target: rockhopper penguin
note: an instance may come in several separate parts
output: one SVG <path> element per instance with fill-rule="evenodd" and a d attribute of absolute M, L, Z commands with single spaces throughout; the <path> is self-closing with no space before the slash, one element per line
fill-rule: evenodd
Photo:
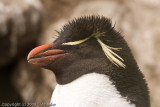
<path fill-rule="evenodd" d="M 136 62 L 126 42 L 119 32 L 116 31 L 112 25 L 110 20 L 102 16 L 84 16 L 69 22 L 68 24 L 64 25 L 63 29 L 59 33 L 59 37 L 52 43 L 40 46 L 35 48 L 29 53 L 28 58 L 28 62 L 32 64 L 37 65 L 50 70 L 54 72 L 58 84 L 57 85 L 54 91 L 50 102 L 56 104 L 56 107 L 150 107 L 149 94 L 146 82 L 143 75 L 138 67 Z"/>

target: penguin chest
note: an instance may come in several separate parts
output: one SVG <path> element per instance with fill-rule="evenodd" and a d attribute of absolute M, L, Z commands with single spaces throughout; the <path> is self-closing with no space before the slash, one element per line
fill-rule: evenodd
<path fill-rule="evenodd" d="M 80 78 L 79 78 L 65 85 L 59 85 L 58 83 L 52 95 L 51 102 L 52 104 L 56 104 L 56 107 L 135 107 L 135 105 L 129 102 L 119 94 L 115 87 L 106 75 L 95 73 L 92 73 L 81 76 Z"/>

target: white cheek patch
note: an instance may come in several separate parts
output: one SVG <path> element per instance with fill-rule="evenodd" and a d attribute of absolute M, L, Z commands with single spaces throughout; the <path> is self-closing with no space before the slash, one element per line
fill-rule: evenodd
<path fill-rule="evenodd" d="M 124 68 L 127 66 L 122 62 L 124 61 L 123 58 L 122 59 L 119 55 L 112 51 L 113 50 L 119 51 L 119 50 L 123 48 L 114 48 L 107 45 L 102 42 L 99 38 L 102 34 L 105 34 L 103 33 L 96 33 L 94 34 L 93 34 L 90 36 L 82 40 L 80 40 L 72 42 L 63 43 L 62 45 L 77 45 L 82 43 L 88 40 L 92 37 L 95 37 L 100 45 L 101 45 L 102 49 L 109 60 L 118 67 L 122 67 Z"/>

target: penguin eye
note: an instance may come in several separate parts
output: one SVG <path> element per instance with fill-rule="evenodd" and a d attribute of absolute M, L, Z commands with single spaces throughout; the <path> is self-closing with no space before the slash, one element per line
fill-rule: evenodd
<path fill-rule="evenodd" d="M 88 44 L 84 43 L 82 44 L 75 48 L 79 49 L 84 48 L 87 46 L 87 45 Z"/>

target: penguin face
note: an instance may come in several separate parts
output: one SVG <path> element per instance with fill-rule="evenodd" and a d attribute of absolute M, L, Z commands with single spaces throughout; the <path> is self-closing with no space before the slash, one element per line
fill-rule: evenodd
<path fill-rule="evenodd" d="M 94 16 L 90 16 L 86 17 L 82 17 L 74 20 L 70 22 L 66 25 L 63 28 L 59 33 L 59 36 L 53 43 L 49 44 L 43 45 L 34 49 L 29 53 L 28 58 L 28 62 L 32 64 L 38 65 L 51 70 L 55 73 L 57 81 L 59 84 L 63 84 L 68 83 L 72 81 L 82 75 L 88 73 L 95 72 L 95 70 L 97 73 L 100 67 L 102 71 L 105 70 L 105 71 L 113 66 L 121 67 L 125 68 L 125 66 L 122 61 L 124 60 L 118 55 L 118 54 L 114 52 L 119 50 L 121 45 L 124 45 L 122 37 L 115 31 L 111 25 L 111 24 L 110 20 L 104 17 Z M 116 48 L 111 48 L 114 47 Z"/>

